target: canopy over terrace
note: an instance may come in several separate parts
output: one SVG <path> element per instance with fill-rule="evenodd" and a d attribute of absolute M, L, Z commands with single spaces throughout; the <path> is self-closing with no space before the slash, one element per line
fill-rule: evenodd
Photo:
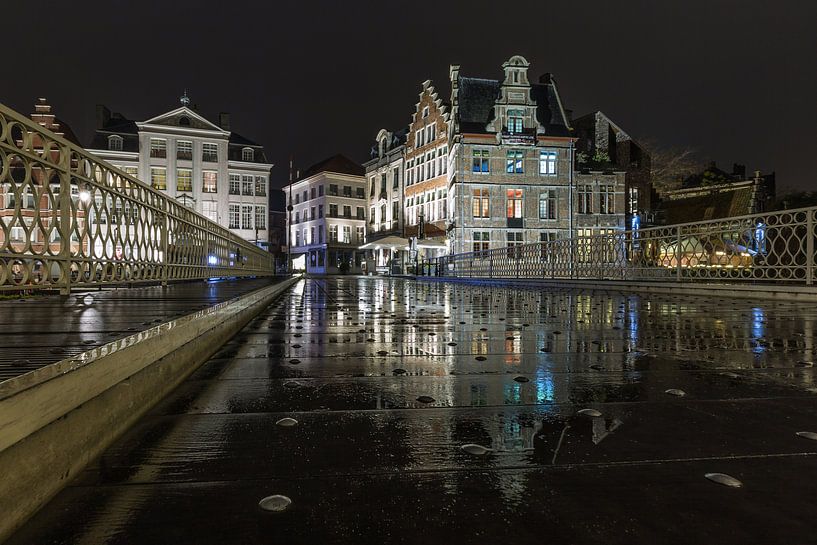
<path fill-rule="evenodd" d="M 401 237 L 393 236 L 388 236 L 362 245 L 358 248 L 361 250 L 379 250 L 383 249 L 398 250 L 409 250 L 409 240 Z"/>

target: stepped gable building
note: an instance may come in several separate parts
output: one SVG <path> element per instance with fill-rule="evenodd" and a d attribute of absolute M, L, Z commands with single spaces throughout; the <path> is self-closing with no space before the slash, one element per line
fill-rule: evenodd
<path fill-rule="evenodd" d="M 263 246 L 268 242 L 268 181 L 272 164 L 267 161 L 263 147 L 232 130 L 229 114 L 220 113 L 218 123 L 211 122 L 189 105 L 190 101 L 186 94 L 181 99 L 181 106 L 144 121 L 133 121 L 100 105 L 97 109 L 97 129 L 88 151 L 109 162 L 232 231 L 247 240 Z"/>
<path fill-rule="evenodd" d="M 528 77 L 529 62 L 517 54 L 502 65 L 504 76 L 499 80 L 463 76 L 458 65 L 450 66 L 451 104 L 448 210 L 449 214 L 448 234 L 451 251 L 455 253 L 477 251 L 577 236 L 605 233 L 625 228 L 625 172 L 613 170 L 591 170 L 576 172 L 573 159 L 576 140 L 553 78 L 550 74 L 545 74 L 532 84 Z"/>
<path fill-rule="evenodd" d="M 366 210 L 365 168 L 342 155 L 336 155 L 310 166 L 295 182 L 283 187 L 288 203 L 287 232 L 289 236 L 289 252 L 293 270 L 303 270 L 312 273 L 362 272 L 363 252 L 357 248 L 365 243 Z"/>
<path fill-rule="evenodd" d="M 371 160 L 363 164 L 367 182 L 368 216 L 365 243 L 360 249 L 369 250 L 371 258 L 367 262 L 367 268 L 371 270 L 386 271 L 390 263 L 396 265 L 399 251 L 407 247 L 403 238 L 404 218 L 403 207 L 405 172 L 405 153 L 406 129 L 392 132 L 382 128 L 378 133 L 370 152 Z"/>
<path fill-rule="evenodd" d="M 625 199 L 628 228 L 634 228 L 651 223 L 650 219 L 654 217 L 654 210 L 658 203 L 658 198 L 650 180 L 651 160 L 649 153 L 619 126 L 601 111 L 596 111 L 571 121 L 578 140 L 576 144 L 577 156 L 577 168 L 583 171 L 611 169 L 625 171 Z"/>
<path fill-rule="evenodd" d="M 60 235 L 58 228 L 58 211 L 49 192 L 55 200 L 60 191 L 60 177 L 53 173 L 47 181 L 47 170 L 34 166 L 30 172 L 31 185 L 27 181 L 26 168 L 20 163 L 12 160 L 9 166 L 8 178 L 0 181 L 0 243 L 0 251 L 22 252 L 29 251 L 39 254 L 58 252 L 61 246 Z M 79 141 L 70 126 L 56 116 L 46 98 L 39 98 L 29 118 L 33 121 L 79 147 Z M 43 153 L 44 144 L 38 135 L 34 135 L 31 143 L 33 151 Z M 71 235 L 71 252 L 79 251 L 81 243 L 76 232 Z M 76 213 L 81 232 L 85 219 L 85 211 L 79 208 Z M 31 273 L 40 278 L 45 274 L 37 265 Z M 22 267 L 16 266 L 11 269 L 15 276 L 22 274 Z M 72 196 L 75 201 L 79 199 L 78 189 L 74 186 Z M 51 160 L 57 161 L 57 151 L 52 151 Z M 56 269 L 51 274 L 58 275 Z"/>
<path fill-rule="evenodd" d="M 426 79 L 422 86 L 408 130 L 408 135 L 405 149 L 406 183 L 404 200 L 405 210 L 405 236 L 416 239 L 415 246 L 426 257 L 448 252 L 446 237 L 450 207 L 448 196 L 449 136 L 450 109 L 439 97 L 431 81 Z"/>

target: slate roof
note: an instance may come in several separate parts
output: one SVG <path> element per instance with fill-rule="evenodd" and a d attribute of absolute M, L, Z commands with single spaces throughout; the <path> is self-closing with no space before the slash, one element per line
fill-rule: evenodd
<path fill-rule="evenodd" d="M 458 85 L 458 118 L 461 132 L 486 133 L 485 126 L 494 119 L 494 105 L 500 94 L 501 82 L 497 80 L 466 77 L 460 77 Z M 537 103 L 537 119 L 544 126 L 546 134 L 558 136 L 569 136 L 569 126 L 558 100 L 554 83 L 531 84 L 531 98 Z"/>
<path fill-rule="evenodd" d="M 663 201 L 660 206 L 664 222 L 668 224 L 673 224 L 703 221 L 727 217 L 746 215 L 753 213 L 753 187 L 749 185 L 734 189 L 724 189 L 703 195 L 694 196 Z"/>
<path fill-rule="evenodd" d="M 97 129 L 89 146 L 90 149 L 108 150 L 108 137 L 112 135 L 120 135 L 123 139 L 123 145 L 122 150 L 128 152 L 139 152 L 138 129 L 135 121 L 125 118 L 119 114 L 114 114 L 101 128 Z"/>
<path fill-rule="evenodd" d="M 363 166 L 353 161 L 347 157 L 341 154 L 337 154 L 312 165 L 301 174 L 299 180 L 307 178 L 322 172 L 329 172 L 361 176 L 365 176 L 365 170 Z"/>

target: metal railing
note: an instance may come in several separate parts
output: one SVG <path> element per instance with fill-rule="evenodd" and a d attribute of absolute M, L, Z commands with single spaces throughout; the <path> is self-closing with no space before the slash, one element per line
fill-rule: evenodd
<path fill-rule="evenodd" d="M 420 274 L 455 277 L 664 281 L 680 282 L 717 281 L 813 285 L 817 274 L 815 243 L 817 236 L 817 207 L 799 209 L 619 232 L 612 234 L 587 236 L 444 256 L 426 262 Z"/>
<path fill-rule="evenodd" d="M 0 291 L 17 290 L 57 289 L 67 294 L 71 289 L 105 285 L 200 279 L 216 277 L 274 275 L 273 256 L 180 203 L 8 108 L 0 103 Z"/>

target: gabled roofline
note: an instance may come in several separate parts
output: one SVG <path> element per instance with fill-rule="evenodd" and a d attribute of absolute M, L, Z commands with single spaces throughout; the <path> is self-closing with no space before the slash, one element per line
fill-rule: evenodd
<path fill-rule="evenodd" d="M 167 127 L 156 122 L 164 118 L 183 113 L 198 120 L 213 128 L 211 129 L 195 129 L 187 127 L 177 127 L 183 130 L 192 130 L 214 132 L 218 132 L 225 136 L 229 136 L 230 132 L 219 127 L 193 110 L 185 106 L 183 106 L 156 116 L 147 120 L 135 123 L 139 129 L 158 127 Z"/>

